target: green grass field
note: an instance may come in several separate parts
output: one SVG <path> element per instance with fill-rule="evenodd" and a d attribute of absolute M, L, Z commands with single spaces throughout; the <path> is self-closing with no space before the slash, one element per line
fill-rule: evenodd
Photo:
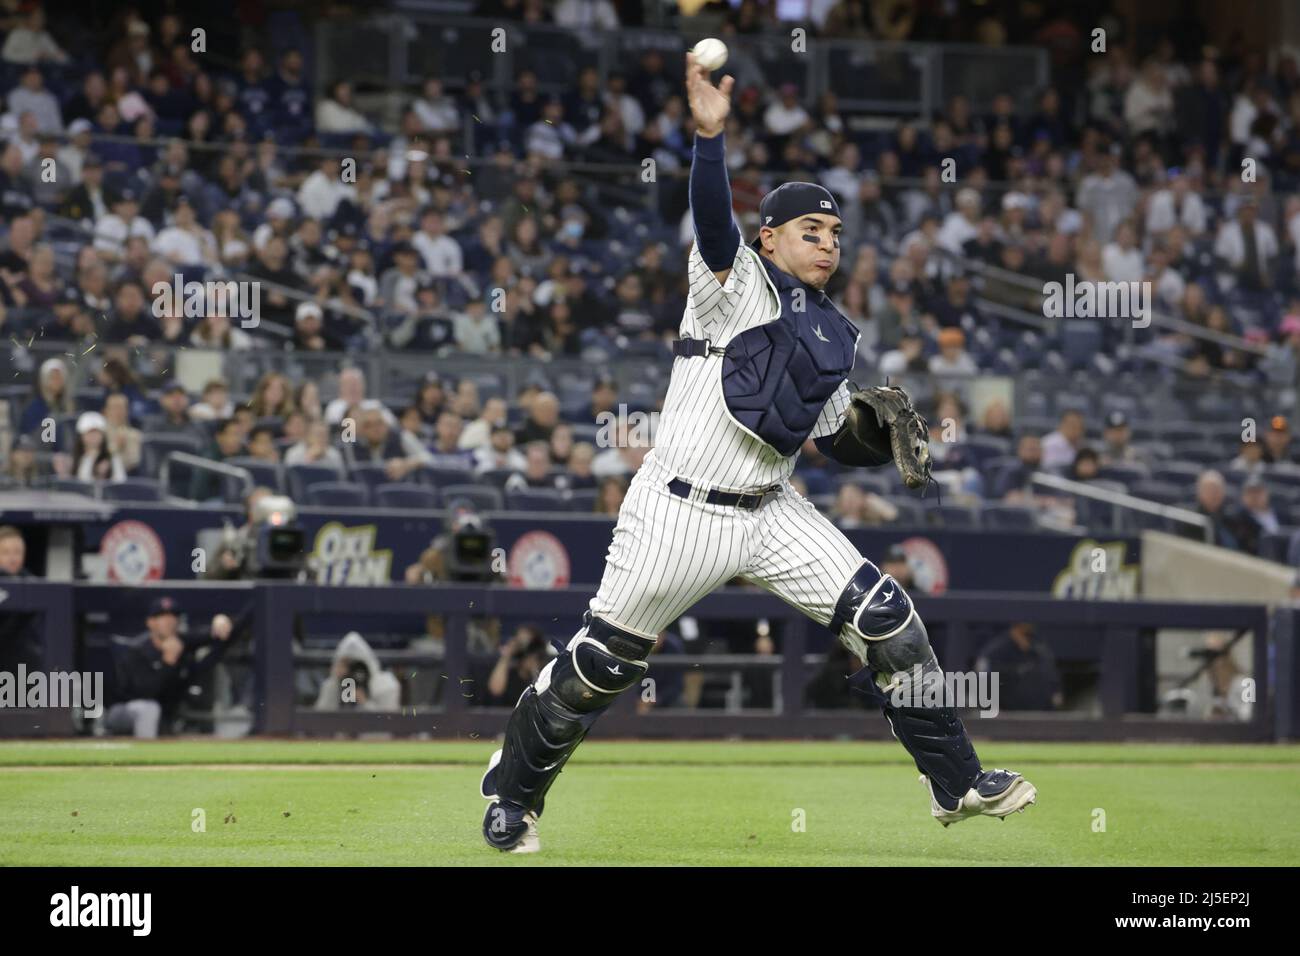
<path fill-rule="evenodd" d="M 1013 766 L 1039 787 L 1038 804 L 1004 822 L 980 818 L 945 829 L 929 818 L 928 797 L 902 749 L 892 742 L 669 743 L 592 741 L 584 745 L 554 787 L 541 825 L 542 853 L 524 857 L 497 854 L 483 846 L 478 830 L 485 804 L 475 791 L 492 742 L 320 742 L 183 740 L 158 742 L 0 742 L 0 865 L 504 865 L 627 864 L 650 865 L 1295 865 L 1300 862 L 1300 747 L 984 743 L 979 750 L 986 766 Z M 207 829 L 195 833 L 195 810 L 203 810 Z"/>

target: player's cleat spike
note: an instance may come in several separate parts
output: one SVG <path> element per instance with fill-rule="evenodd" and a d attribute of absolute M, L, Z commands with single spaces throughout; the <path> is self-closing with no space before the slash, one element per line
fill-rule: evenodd
<path fill-rule="evenodd" d="M 972 787 L 959 801 L 938 792 L 927 776 L 921 775 L 920 780 L 928 787 L 931 797 L 931 814 L 946 828 L 951 824 L 973 816 L 986 815 L 1002 820 L 1012 812 L 1023 812 L 1027 806 L 1036 802 L 1036 788 L 1020 774 L 1014 771 L 996 769 L 981 772 Z"/>

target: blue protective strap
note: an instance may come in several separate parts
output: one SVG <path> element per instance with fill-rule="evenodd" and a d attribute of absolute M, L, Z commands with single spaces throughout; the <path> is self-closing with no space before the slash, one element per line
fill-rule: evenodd
<path fill-rule="evenodd" d="M 689 198 L 697 244 L 706 265 L 713 271 L 721 271 L 732 267 L 742 237 L 732 215 L 732 199 L 725 161 L 725 134 L 721 133 L 714 137 L 703 137 L 696 134 L 689 183 Z"/>

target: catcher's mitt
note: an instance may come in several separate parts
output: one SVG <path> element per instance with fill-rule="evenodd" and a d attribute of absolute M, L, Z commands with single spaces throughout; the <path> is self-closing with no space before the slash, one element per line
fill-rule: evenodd
<path fill-rule="evenodd" d="M 925 420 L 915 409 L 905 391 L 897 386 L 876 386 L 854 390 L 846 416 L 850 427 L 863 445 L 876 451 L 886 460 L 893 460 L 908 488 L 925 488 L 931 477 L 931 455 L 928 447 L 929 427 Z M 886 440 L 889 447 L 881 447 Z"/>

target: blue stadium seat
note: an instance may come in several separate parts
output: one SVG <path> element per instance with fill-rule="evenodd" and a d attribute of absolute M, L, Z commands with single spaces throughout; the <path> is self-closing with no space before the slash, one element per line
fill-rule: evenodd
<path fill-rule="evenodd" d="M 92 498 L 98 498 L 98 490 L 95 483 L 72 478 L 61 478 L 57 477 L 49 480 L 47 487 L 51 490 L 83 495 Z"/>
<path fill-rule="evenodd" d="M 418 481 L 443 490 L 449 485 L 457 485 L 472 484 L 476 481 L 473 471 L 468 468 L 458 468 L 424 465 L 419 468 L 416 473 Z"/>
<path fill-rule="evenodd" d="M 164 500 L 163 490 L 157 480 L 146 478 L 130 478 L 122 481 L 104 483 L 101 487 L 101 498 L 106 501 L 127 502 L 158 502 Z"/>
<path fill-rule="evenodd" d="M 1194 491 L 1176 484 L 1153 480 L 1146 480 L 1130 484 L 1129 493 L 1135 497 L 1170 505 L 1182 505 L 1194 496 Z"/>
<path fill-rule="evenodd" d="M 312 484 L 307 491 L 306 500 L 309 505 L 324 507 L 365 507 L 368 503 L 368 489 L 364 485 L 347 482 L 318 482 Z"/>
<path fill-rule="evenodd" d="M 349 470 L 348 477 L 352 482 L 364 485 L 373 493 L 379 486 L 393 482 L 386 472 L 386 464 L 382 462 L 359 462 L 353 464 Z"/>
<path fill-rule="evenodd" d="M 405 483 L 388 483 L 377 485 L 372 492 L 376 504 L 381 507 L 428 511 L 437 509 L 439 505 L 439 492 L 434 487 Z"/>
<path fill-rule="evenodd" d="M 449 485 L 439 489 L 442 497 L 443 507 L 449 507 L 456 498 L 463 498 L 471 502 L 478 511 L 504 511 L 504 496 L 501 490 L 485 485 L 463 484 L 461 485 Z"/>
<path fill-rule="evenodd" d="M 246 469 L 251 474 L 254 485 L 266 487 L 277 493 L 284 493 L 285 483 L 282 466 L 260 459 L 248 457 L 239 457 L 226 460 L 226 464 Z M 241 500 L 242 482 L 232 478 L 226 479 L 225 500 L 235 502 Z"/>
<path fill-rule="evenodd" d="M 989 529 L 1021 532 L 1037 530 L 1038 526 L 1037 516 L 1034 510 L 1030 508 L 1007 505 L 997 504 L 993 505 L 985 505 L 982 510 L 983 525 Z"/>
<path fill-rule="evenodd" d="M 542 489 L 506 490 L 505 495 L 506 509 L 512 511 L 557 512 L 573 510 L 562 492 Z"/>
<path fill-rule="evenodd" d="M 958 505 L 940 505 L 928 511 L 931 523 L 947 529 L 977 529 L 981 526 L 980 515 L 976 509 Z"/>
<path fill-rule="evenodd" d="M 1119 482 L 1127 486 L 1131 486 L 1135 483 L 1148 480 L 1151 476 L 1145 467 L 1136 464 L 1120 463 L 1113 463 L 1099 468 L 1098 477 L 1102 479 Z"/>
<path fill-rule="evenodd" d="M 1193 462 L 1170 461 L 1156 464 L 1151 470 L 1151 479 L 1186 486 L 1194 485 L 1198 478 L 1205 470 L 1204 466 Z"/>
<path fill-rule="evenodd" d="M 886 499 L 898 510 L 898 515 L 893 524 L 902 526 L 915 527 L 923 527 L 926 523 L 927 509 L 925 503 L 919 499 L 898 495 L 894 495 Z"/>
<path fill-rule="evenodd" d="M 576 489 L 569 493 L 568 501 L 570 509 L 575 512 L 589 514 L 594 512 L 597 499 L 599 493 L 597 489 Z"/>
<path fill-rule="evenodd" d="M 161 469 L 162 463 L 171 452 L 180 452 L 192 454 L 201 454 L 203 449 L 202 444 L 196 436 L 192 437 L 181 434 L 145 434 L 142 439 L 142 453 L 141 462 L 144 473 L 151 476 L 157 476 Z"/>
<path fill-rule="evenodd" d="M 503 489 L 507 480 L 513 475 L 517 473 L 516 469 L 504 468 L 490 469 L 478 474 L 478 482 L 489 484 L 494 487 Z"/>
<path fill-rule="evenodd" d="M 343 476 L 340 470 L 331 466 L 314 464 L 295 464 L 287 467 L 286 472 L 289 495 L 296 501 L 306 501 L 308 491 L 314 484 L 340 481 Z"/>

